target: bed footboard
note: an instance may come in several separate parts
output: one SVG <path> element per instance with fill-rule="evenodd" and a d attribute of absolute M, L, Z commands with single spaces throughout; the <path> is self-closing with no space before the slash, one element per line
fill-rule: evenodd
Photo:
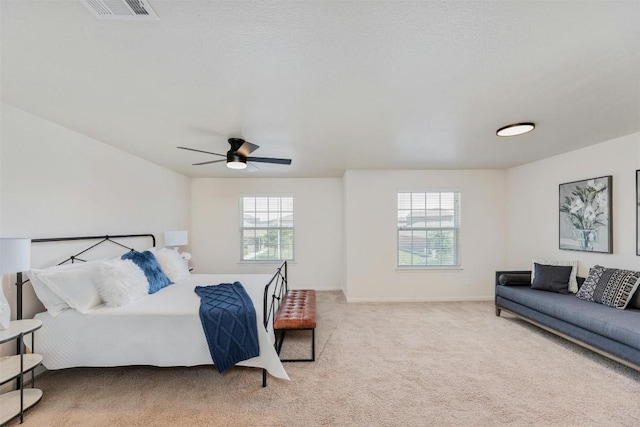
<path fill-rule="evenodd" d="M 273 321 L 283 299 L 288 290 L 287 267 L 287 261 L 285 260 L 279 267 L 265 287 L 263 298 L 263 322 L 266 330 L 273 333 Z M 263 369 L 263 382 L 262 386 L 266 388 L 266 381 L 267 373 L 265 369 Z"/>

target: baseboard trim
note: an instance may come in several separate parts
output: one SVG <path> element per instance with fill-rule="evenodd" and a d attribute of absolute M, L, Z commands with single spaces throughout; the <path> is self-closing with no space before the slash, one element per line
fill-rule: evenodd
<path fill-rule="evenodd" d="M 495 295 L 489 296 L 467 297 L 414 297 L 382 297 L 378 298 L 360 297 L 352 298 L 354 297 L 346 297 L 347 302 L 351 303 L 380 302 L 388 302 L 392 303 L 399 302 L 491 302 L 495 300 Z"/>

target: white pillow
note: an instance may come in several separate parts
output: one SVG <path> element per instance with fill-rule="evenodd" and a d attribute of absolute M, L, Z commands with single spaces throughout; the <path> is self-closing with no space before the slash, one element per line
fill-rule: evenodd
<path fill-rule="evenodd" d="M 570 293 L 578 293 L 578 287 L 577 278 L 578 260 L 537 260 L 532 260 L 531 281 L 532 285 L 533 283 L 535 272 L 535 262 L 542 265 L 561 266 L 571 266 L 572 268 L 571 273 L 569 279 L 569 284 L 568 289 Z"/>
<path fill-rule="evenodd" d="M 143 271 L 131 260 L 121 260 L 117 259 L 102 263 L 99 268 L 96 280 L 97 287 L 101 297 L 107 306 L 121 306 L 126 305 L 143 297 L 148 295 L 149 285 L 146 277 Z"/>
<path fill-rule="evenodd" d="M 94 280 L 99 266 L 103 262 L 83 262 L 60 266 L 56 268 L 46 269 L 35 276 L 44 283 L 63 300 L 71 307 L 84 314 L 103 303 Z"/>
<path fill-rule="evenodd" d="M 45 271 L 44 269 L 33 269 L 27 272 L 27 274 L 38 298 L 42 303 L 47 311 L 52 317 L 56 317 L 64 311 L 70 309 L 69 305 L 52 290 L 43 282 L 38 278 L 38 274 Z"/>
<path fill-rule="evenodd" d="M 166 248 L 158 248 L 151 252 L 154 253 L 161 268 L 165 274 L 172 282 L 176 283 L 190 277 L 190 273 L 186 262 L 177 251 Z"/>

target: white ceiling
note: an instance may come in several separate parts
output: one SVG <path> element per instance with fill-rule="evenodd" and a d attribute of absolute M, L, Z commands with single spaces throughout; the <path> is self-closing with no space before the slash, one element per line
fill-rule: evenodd
<path fill-rule="evenodd" d="M 1 100 L 7 103 L 181 173 L 192 177 L 237 176 L 300 177 L 341 176 L 345 169 L 382 169 L 507 168 L 640 131 L 640 1 L 591 1 L 542 2 L 534 1 L 363 2 L 331 1 L 284 1 L 278 2 L 149 0 L 160 21 L 108 21 L 96 19 L 78 0 L 49 1 L 1 0 Z M 216 157 L 175 149 L 178 144 L 223 154 L 228 148 L 227 137 L 239 136 L 261 146 L 254 156 L 293 158 L 292 166 L 258 164 L 259 172 L 230 171 L 221 163 L 204 166 L 190 166 Z M 534 132 L 515 138 L 497 138 L 494 131 L 507 123 L 533 120 L 538 126 Z"/>

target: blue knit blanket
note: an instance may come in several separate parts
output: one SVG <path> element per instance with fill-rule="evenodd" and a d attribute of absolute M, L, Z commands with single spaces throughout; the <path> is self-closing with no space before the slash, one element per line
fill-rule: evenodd
<path fill-rule="evenodd" d="M 255 308 L 251 299 L 240 282 L 206 286 L 197 286 L 194 291 L 201 299 L 199 313 L 203 328 L 214 364 L 220 373 L 239 362 L 259 355 L 259 349 Z"/>

